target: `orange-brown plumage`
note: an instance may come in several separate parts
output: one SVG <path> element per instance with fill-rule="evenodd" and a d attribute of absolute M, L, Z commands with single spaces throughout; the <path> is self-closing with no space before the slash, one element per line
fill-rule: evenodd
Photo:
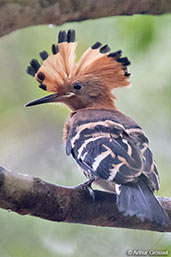
<path fill-rule="evenodd" d="M 28 73 L 35 76 L 40 83 L 40 87 L 48 92 L 56 93 L 59 97 L 52 101 L 62 102 L 68 105 L 73 110 L 96 107 L 112 108 L 116 108 L 113 101 L 115 97 L 112 93 L 112 90 L 118 87 L 128 86 L 130 82 L 128 80 L 129 74 L 127 72 L 127 67 L 130 63 L 127 58 L 121 58 L 121 51 L 113 53 L 109 53 L 110 49 L 107 45 L 103 46 L 98 42 L 91 47 L 87 49 L 80 59 L 78 63 L 75 63 L 76 49 L 77 43 L 74 42 L 75 36 L 75 31 L 69 30 L 67 34 L 65 31 L 59 32 L 59 42 L 52 55 L 48 56 L 43 62 L 41 66 L 34 70 L 36 74 L 32 71 L 30 72 L 34 65 L 28 67 Z M 74 85 L 79 83 L 82 86 L 81 90 L 74 89 Z"/>

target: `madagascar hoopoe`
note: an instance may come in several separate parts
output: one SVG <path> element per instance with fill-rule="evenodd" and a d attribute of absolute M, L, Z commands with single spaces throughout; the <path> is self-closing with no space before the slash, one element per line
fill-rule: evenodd
<path fill-rule="evenodd" d="M 128 80 L 131 74 L 127 72 L 127 67 L 130 63 L 127 57 L 121 58 L 121 51 L 109 53 L 111 48 L 107 45 L 102 46 L 98 41 L 83 54 L 78 63 L 75 63 L 75 52 L 77 44 L 75 41 L 75 30 L 68 30 L 68 32 L 64 31 L 60 31 L 58 37 L 58 45 L 52 44 L 52 55 L 48 56 L 46 51 L 41 52 L 40 56 L 43 61 L 41 66 L 36 59 L 31 60 L 30 65 L 27 69 L 27 73 L 35 77 L 40 84 L 39 87 L 48 92 L 54 93 L 27 103 L 26 106 L 31 106 L 39 104 L 54 102 L 61 102 L 67 105 L 72 111 L 65 126 L 64 133 L 64 138 L 66 142 L 66 154 L 72 156 L 81 168 L 88 179 L 95 182 L 108 191 L 115 192 L 117 196 L 117 204 L 119 211 L 125 215 L 136 216 L 143 221 L 146 219 L 162 225 L 168 225 L 170 222 L 167 214 L 153 193 L 154 191 L 159 189 L 159 178 L 156 166 L 149 146 L 149 142 L 144 132 L 136 122 L 119 111 L 115 105 L 115 96 L 111 93 L 114 88 L 129 86 L 130 82 Z"/>

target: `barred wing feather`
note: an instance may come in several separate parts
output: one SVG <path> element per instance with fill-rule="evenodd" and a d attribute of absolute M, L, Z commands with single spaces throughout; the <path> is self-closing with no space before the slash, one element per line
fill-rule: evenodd
<path fill-rule="evenodd" d="M 146 137 L 142 136 L 142 132 L 140 128 L 134 128 L 133 132 L 129 133 L 129 129 L 127 130 L 120 124 L 115 122 L 111 122 L 110 126 L 107 126 L 108 122 L 106 121 L 90 122 L 86 124 L 78 124 L 71 129 L 67 142 L 67 154 L 71 153 L 77 162 L 85 171 L 90 173 L 97 177 L 120 184 L 125 184 L 131 182 L 136 182 L 143 173 L 147 179 L 147 182 L 150 186 L 152 190 L 158 189 L 158 179 L 157 170 L 155 166 L 151 152 L 148 145 L 148 141 Z"/>

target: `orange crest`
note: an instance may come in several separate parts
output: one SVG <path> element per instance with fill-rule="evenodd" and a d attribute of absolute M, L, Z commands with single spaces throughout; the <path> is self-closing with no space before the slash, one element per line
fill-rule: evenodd
<path fill-rule="evenodd" d="M 64 86 L 71 80 L 76 80 L 88 76 L 92 76 L 97 80 L 102 82 L 107 88 L 112 89 L 118 87 L 128 86 L 130 82 L 126 79 L 131 75 L 127 71 L 127 67 L 130 63 L 127 57 L 121 58 L 121 51 L 110 53 L 109 54 L 110 48 L 108 45 L 103 46 L 100 42 L 95 43 L 92 47 L 88 48 L 86 52 L 83 54 L 78 63 L 75 63 L 75 55 L 77 43 L 75 41 L 75 30 L 68 30 L 68 32 L 60 31 L 58 37 L 58 45 L 52 45 L 52 53 L 50 57 L 46 51 L 41 52 L 40 55 L 43 61 L 42 65 L 35 59 L 31 60 L 30 65 L 27 69 L 27 73 L 31 75 L 37 79 L 40 84 L 40 88 L 49 92 L 57 92 L 59 86 Z"/>

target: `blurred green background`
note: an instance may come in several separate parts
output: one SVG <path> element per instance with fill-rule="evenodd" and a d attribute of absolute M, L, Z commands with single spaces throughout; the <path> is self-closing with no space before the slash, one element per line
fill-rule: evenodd
<path fill-rule="evenodd" d="M 124 56 L 128 56 L 132 63 L 129 69 L 131 73 L 132 88 L 119 89 L 115 91 L 116 96 L 120 99 L 117 104 L 121 111 L 134 119 L 142 126 L 149 137 L 160 175 L 161 185 L 158 195 L 165 196 L 171 196 L 170 184 L 171 132 L 171 28 L 171 15 L 155 16 L 135 16 L 129 17 L 115 17 L 76 23 L 68 23 L 60 27 L 52 26 L 36 26 L 17 31 L 1 38 L 0 43 L 0 127 L 0 164 L 14 171 L 25 173 L 40 177 L 50 182 L 68 186 L 72 186 L 82 183 L 85 179 L 72 158 L 65 155 L 64 145 L 62 141 L 62 128 L 69 111 L 64 105 L 45 105 L 29 108 L 24 108 L 24 104 L 36 98 L 46 95 L 46 93 L 39 89 L 36 81 L 24 71 L 32 58 L 39 58 L 39 51 L 46 50 L 50 52 L 51 44 L 57 42 L 57 34 L 60 29 L 76 29 L 78 44 L 78 58 L 84 50 L 97 41 L 110 45 L 113 51 L 122 49 Z M 132 230 L 113 228 L 105 228 L 75 224 L 55 223 L 27 216 L 22 216 L 0 209 L 0 257 L 52 257 L 56 256 L 83 257 L 126 256 L 127 249 L 161 249 L 170 250 L 171 257 L 171 235 L 167 233 L 159 233 L 147 231 Z"/>

